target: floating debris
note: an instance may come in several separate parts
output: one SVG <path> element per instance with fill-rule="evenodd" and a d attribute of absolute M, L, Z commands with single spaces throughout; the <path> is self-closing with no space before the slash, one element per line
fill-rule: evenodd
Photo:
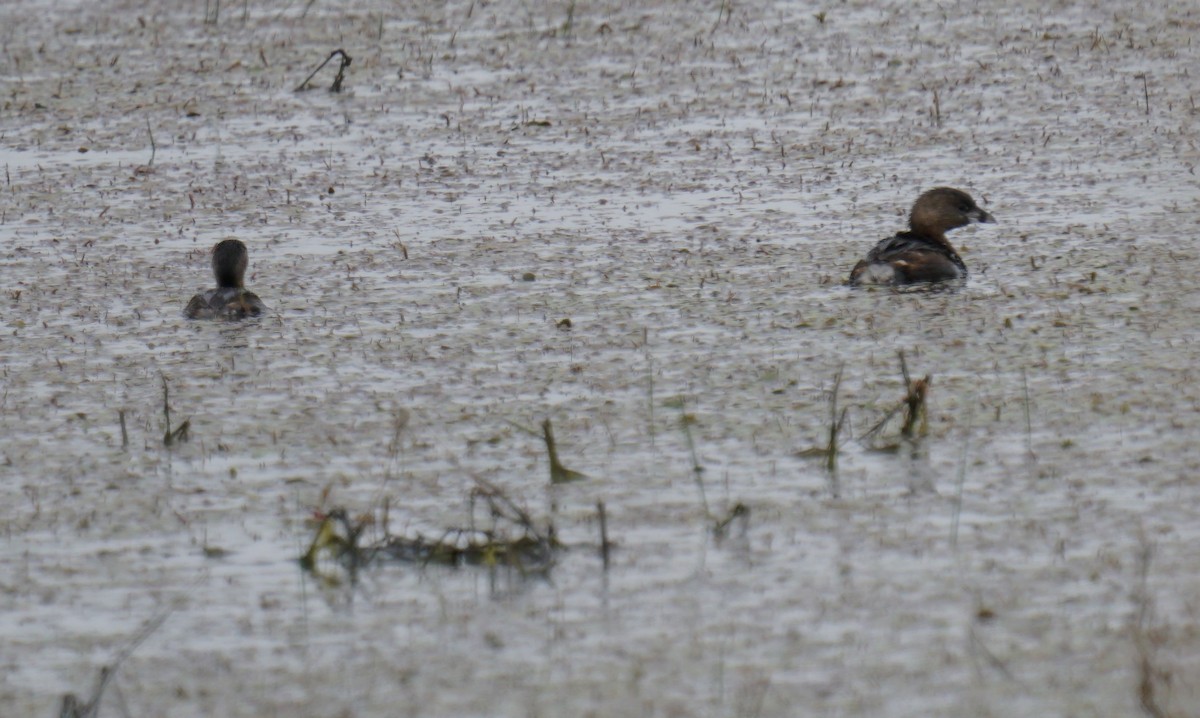
<path fill-rule="evenodd" d="M 465 565 L 502 566 L 516 569 L 521 575 L 545 574 L 553 565 L 556 553 L 564 547 L 557 541 L 552 524 L 540 528 L 528 514 L 491 483 L 475 476 L 476 485 L 470 493 L 469 523 L 467 527 L 446 529 L 437 540 L 418 534 L 414 536 L 397 536 L 389 534 L 385 526 L 382 537 L 366 543 L 363 538 L 367 528 L 374 523 L 370 516 L 353 520 L 344 508 L 334 508 L 322 517 L 309 550 L 299 559 L 303 569 L 316 572 L 321 556 L 328 556 L 345 566 L 353 576 L 358 569 L 380 558 L 422 565 L 433 564 L 456 567 Z M 476 508 L 479 504 L 486 507 L 491 526 L 487 528 L 476 528 L 475 523 Z"/>

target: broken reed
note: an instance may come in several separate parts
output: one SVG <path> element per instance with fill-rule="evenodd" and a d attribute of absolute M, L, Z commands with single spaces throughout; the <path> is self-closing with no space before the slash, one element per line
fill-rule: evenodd
<path fill-rule="evenodd" d="M 744 534 L 747 524 L 750 511 L 743 503 L 737 502 L 730 508 L 725 517 L 715 523 L 713 530 L 713 535 L 718 541 L 726 536 L 731 525 L 736 519 L 742 519 L 742 528 Z"/>
<path fill-rule="evenodd" d="M 680 416 L 680 427 L 684 434 L 689 449 L 692 466 L 692 474 L 700 496 L 703 511 L 707 518 L 712 519 L 712 515 L 707 501 L 703 478 L 704 467 L 699 463 L 694 440 L 691 431 L 691 425 L 696 422 L 695 416 L 686 412 L 686 404 L 681 398 L 679 402 Z"/>
<path fill-rule="evenodd" d="M 351 65 L 352 59 L 343 49 L 339 48 L 331 53 L 294 91 L 299 92 L 309 89 L 307 84 L 335 57 L 340 57 L 339 68 L 332 84 L 329 88 L 330 92 L 341 93 L 345 70 Z"/>
<path fill-rule="evenodd" d="M 904 385 L 907 391 L 904 401 L 905 413 L 901 433 L 905 437 L 909 438 L 913 437 L 918 421 L 920 422 L 919 435 L 923 436 L 927 434 L 928 428 L 926 405 L 926 398 L 932 379 L 928 373 L 923 379 L 913 381 L 910 377 L 904 353 L 901 349 L 898 353 Z"/>
<path fill-rule="evenodd" d="M 607 517 L 605 503 L 602 500 L 597 502 L 597 509 L 600 527 L 601 539 L 601 554 L 604 571 L 608 571 L 610 564 L 610 544 L 608 539 L 607 526 Z"/>
<path fill-rule="evenodd" d="M 118 415 L 122 440 L 122 449 L 128 449 L 128 436 L 126 424 L 125 409 L 118 410 Z"/>
<path fill-rule="evenodd" d="M 847 421 L 848 410 L 843 407 L 839 413 L 838 398 L 844 368 L 844 364 L 839 367 L 835 375 L 832 389 L 830 393 L 830 413 L 829 426 L 825 444 L 816 446 L 797 452 L 797 456 L 804 458 L 821 458 L 830 480 L 830 489 L 834 499 L 840 495 L 840 488 L 837 475 L 837 461 L 841 434 Z"/>
<path fill-rule="evenodd" d="M 1144 713 L 1152 718 L 1171 718 L 1175 713 L 1166 711 L 1159 701 L 1158 687 L 1170 687 L 1173 676 L 1168 670 L 1156 663 L 1155 648 L 1150 623 L 1153 611 L 1153 600 L 1148 587 L 1148 577 L 1156 546 L 1139 530 L 1139 550 L 1137 559 L 1138 585 L 1134 592 L 1135 614 L 1132 627 L 1133 639 L 1138 659 L 1138 700 Z"/>
<path fill-rule="evenodd" d="M 552 484 L 566 483 L 587 478 L 585 474 L 566 468 L 560 461 L 550 419 L 543 420 L 543 438 L 545 442 L 549 458 L 550 470 L 550 479 Z"/>
<path fill-rule="evenodd" d="M 843 408 L 839 416 L 838 409 L 838 396 L 843 374 L 844 365 L 841 365 L 836 373 L 830 399 L 830 423 L 825 458 L 826 470 L 832 474 L 837 471 L 838 439 L 846 420 L 847 409 Z"/>
<path fill-rule="evenodd" d="M 924 436 L 928 433 L 927 396 L 932 383 L 932 376 L 928 374 L 921 379 L 915 380 L 911 379 L 903 351 L 899 351 L 898 356 L 900 361 L 902 378 L 906 393 L 901 402 L 886 413 L 883 418 L 861 436 L 864 442 L 872 439 L 899 412 L 903 410 L 903 420 L 901 428 L 901 435 L 908 439 L 918 436 Z"/>
<path fill-rule="evenodd" d="M 169 447 L 177 443 L 187 441 L 189 437 L 190 419 L 185 419 L 183 423 L 173 431 L 171 427 L 171 422 L 169 400 L 169 388 L 165 375 L 160 374 L 163 390 L 163 410 L 166 424 L 163 438 L 163 442 L 165 446 Z"/>
<path fill-rule="evenodd" d="M 106 689 L 125 660 L 162 625 L 175 609 L 168 607 L 149 619 L 127 643 L 115 655 L 109 663 L 100 668 L 97 682 L 86 701 L 81 699 L 74 693 L 70 692 L 63 694 L 60 706 L 60 718 L 97 718 L 100 714 L 101 703 Z M 118 689 L 118 701 L 124 706 Z"/>

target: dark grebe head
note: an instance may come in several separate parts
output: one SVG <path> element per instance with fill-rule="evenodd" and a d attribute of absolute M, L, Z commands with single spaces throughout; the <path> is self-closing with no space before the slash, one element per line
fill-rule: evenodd
<path fill-rule="evenodd" d="M 945 242 L 945 232 L 974 222 L 985 223 L 995 223 L 994 217 L 979 207 L 970 195 L 960 190 L 947 187 L 939 187 L 927 191 L 918 197 L 912 208 L 909 221 L 911 230 L 915 233 Z"/>
<path fill-rule="evenodd" d="M 219 288 L 244 288 L 244 275 L 248 266 L 248 252 L 244 243 L 236 239 L 226 239 L 214 246 L 212 260 L 212 268 Z"/>

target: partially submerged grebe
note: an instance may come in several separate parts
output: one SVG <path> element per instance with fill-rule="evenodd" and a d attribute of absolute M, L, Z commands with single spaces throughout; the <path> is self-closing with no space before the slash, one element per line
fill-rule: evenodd
<path fill-rule="evenodd" d="M 248 265 L 248 252 L 244 243 L 236 239 L 225 239 L 213 248 L 212 267 L 217 283 L 217 287 L 195 295 L 188 304 L 184 312 L 186 317 L 192 319 L 236 319 L 259 315 L 267 309 L 258 296 L 244 288 L 244 275 Z"/>
<path fill-rule="evenodd" d="M 993 216 L 977 206 L 971 196 L 960 190 L 940 186 L 924 193 L 914 202 L 909 221 L 910 230 L 898 233 L 892 237 L 881 241 L 851 271 L 849 284 L 902 285 L 923 282 L 934 282 L 967 277 L 966 266 L 945 236 L 945 232 L 974 222 L 995 223 Z"/>

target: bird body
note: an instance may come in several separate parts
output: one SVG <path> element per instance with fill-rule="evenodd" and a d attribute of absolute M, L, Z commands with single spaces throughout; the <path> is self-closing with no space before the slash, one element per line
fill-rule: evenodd
<path fill-rule="evenodd" d="M 910 229 L 878 242 L 851 271 L 849 283 L 853 285 L 901 285 L 925 282 L 934 282 L 965 278 L 968 274 L 966 266 L 944 234 L 948 231 L 974 222 L 995 223 L 993 216 L 977 206 L 969 194 L 953 188 L 939 187 L 923 193 L 914 204 L 909 221 Z"/>
<path fill-rule="evenodd" d="M 195 295 L 184 310 L 185 317 L 192 319 L 239 319 L 249 316 L 258 316 L 267 309 L 258 296 L 244 288 L 244 275 L 248 265 L 248 252 L 244 243 L 236 239 L 225 239 L 213 248 L 212 267 L 218 286 Z"/>

